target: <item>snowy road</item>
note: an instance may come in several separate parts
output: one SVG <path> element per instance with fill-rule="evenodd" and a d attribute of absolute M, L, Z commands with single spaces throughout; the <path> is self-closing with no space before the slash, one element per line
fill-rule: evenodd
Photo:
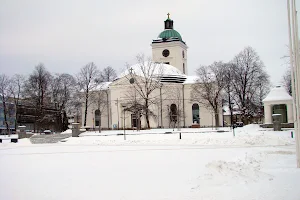
<path fill-rule="evenodd" d="M 295 145 L 270 147 L 248 146 L 237 146 L 233 148 L 228 146 L 158 145 L 112 145 L 106 146 L 96 145 L 62 144 L 21 145 L 13 144 L 0 146 L 0 199 L 25 199 L 36 200 L 71 199 L 142 200 L 154 199 L 163 200 L 171 199 L 173 200 L 214 199 L 275 200 L 280 199 L 299 200 L 300 194 L 298 187 L 300 183 L 300 171 L 295 168 Z"/>

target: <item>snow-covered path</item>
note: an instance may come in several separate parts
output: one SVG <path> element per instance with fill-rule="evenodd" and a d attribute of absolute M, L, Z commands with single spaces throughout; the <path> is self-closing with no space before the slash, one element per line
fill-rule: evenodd
<path fill-rule="evenodd" d="M 256 147 L 252 146 L 233 148 L 228 146 L 158 145 L 112 145 L 108 146 L 72 144 L 63 143 L 59 144 L 24 145 L 12 144 L 0 146 L 0 189 L 0 199 L 28 199 L 32 200 L 73 199 L 140 200 L 156 199 L 160 200 L 175 199 L 181 200 L 206 199 L 212 200 L 216 199 L 273 200 L 281 199 L 298 200 L 300 195 L 298 188 L 300 181 L 300 170 L 296 169 L 294 144 L 285 146 L 267 147 Z"/>

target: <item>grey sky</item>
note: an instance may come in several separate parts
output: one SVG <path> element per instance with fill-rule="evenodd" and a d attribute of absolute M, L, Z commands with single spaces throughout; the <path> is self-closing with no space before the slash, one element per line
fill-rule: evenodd
<path fill-rule="evenodd" d="M 29 74 L 39 62 L 43 62 L 50 72 L 67 72 L 73 74 L 77 73 L 82 66 L 93 60 L 100 69 L 109 65 L 121 72 L 127 62 L 134 65 L 135 57 L 139 52 L 151 56 L 151 43 L 163 29 L 163 22 L 166 18 L 169 11 L 174 22 L 174 27 L 181 35 L 189 47 L 188 52 L 188 61 L 189 75 L 193 75 L 196 68 L 201 64 L 206 65 L 218 60 L 229 61 L 246 46 L 252 46 L 258 53 L 265 64 L 273 84 L 278 84 L 287 66 L 281 57 L 288 54 L 288 36 L 286 0 L 182 0 L 164 1 L 158 0 L 152 1 L 130 0 L 125 1 L 75 0 L 18 0 L 0 0 L 0 71 L 9 75 L 16 73 Z"/>

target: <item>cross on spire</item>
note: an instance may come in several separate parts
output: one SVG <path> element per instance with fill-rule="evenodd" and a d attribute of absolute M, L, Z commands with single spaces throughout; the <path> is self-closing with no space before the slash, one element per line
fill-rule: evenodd
<path fill-rule="evenodd" d="M 133 70 L 132 67 L 129 69 L 130 73 L 131 75 Z"/>
<path fill-rule="evenodd" d="M 170 14 L 170 13 L 166 14 L 168 15 L 168 19 L 171 19 L 169 18 Z"/>

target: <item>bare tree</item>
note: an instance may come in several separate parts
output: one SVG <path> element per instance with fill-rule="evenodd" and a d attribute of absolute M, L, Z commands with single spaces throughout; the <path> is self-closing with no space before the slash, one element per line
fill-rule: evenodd
<path fill-rule="evenodd" d="M 255 100 L 257 93 L 258 88 L 264 85 L 269 82 L 269 77 L 264 69 L 264 65 L 255 51 L 252 47 L 247 47 L 237 55 L 235 57 L 232 62 L 234 65 L 233 71 L 234 73 L 233 82 L 233 86 L 235 94 L 237 104 L 242 112 L 242 118 L 245 123 L 249 123 L 248 122 L 255 111 Z"/>
<path fill-rule="evenodd" d="M 106 82 L 110 82 L 114 81 L 117 77 L 117 75 L 115 69 L 114 69 L 110 66 L 106 67 L 105 67 L 101 73 L 101 77 L 102 81 Z"/>
<path fill-rule="evenodd" d="M 222 92 L 225 86 L 224 74 L 225 64 L 222 62 L 214 62 L 214 63 L 208 66 L 200 66 L 197 70 L 197 74 L 199 79 L 197 81 L 192 87 L 191 96 L 191 100 L 199 103 L 205 106 L 211 110 L 213 112 L 215 120 L 215 124 L 218 128 L 219 124 L 219 112 L 221 108 L 222 102 Z"/>
<path fill-rule="evenodd" d="M 261 81 L 256 90 L 256 93 L 254 97 L 254 103 L 256 107 L 254 107 L 255 114 L 254 112 L 254 114 L 259 116 L 259 120 L 260 124 L 262 122 L 262 118 L 264 115 L 263 102 L 262 102 L 265 97 L 266 97 L 270 90 L 270 86 L 269 77 L 267 76 L 264 76 L 260 77 Z"/>
<path fill-rule="evenodd" d="M 282 81 L 285 88 L 287 92 L 291 95 L 292 95 L 292 84 L 291 71 L 290 69 L 291 68 L 287 69 L 285 73 L 282 78 L 284 79 Z"/>
<path fill-rule="evenodd" d="M 145 106 L 145 102 L 141 95 L 136 90 L 134 85 L 130 85 L 130 89 L 128 90 L 126 95 L 126 99 L 123 104 L 124 108 L 123 113 L 124 111 L 126 112 L 128 111 L 134 114 L 135 116 L 136 123 L 137 127 L 136 126 L 137 130 L 140 130 L 141 128 L 141 118 L 142 116 L 146 116 L 146 111 L 148 111 L 148 113 L 147 113 L 149 117 L 156 117 L 155 113 L 149 108 L 146 108 Z M 151 98 L 151 105 L 154 105 L 156 101 L 155 98 Z M 136 79 L 138 78 L 140 77 L 136 77 Z"/>
<path fill-rule="evenodd" d="M 22 91 L 24 86 L 25 78 L 24 76 L 19 74 L 15 74 L 10 80 L 9 87 L 10 93 L 13 98 L 15 106 L 16 106 L 16 111 L 18 108 L 19 100 L 21 97 Z M 15 130 L 17 127 L 17 123 L 15 123 Z"/>
<path fill-rule="evenodd" d="M 73 116 L 74 118 L 74 122 L 79 123 L 82 109 L 81 109 L 83 104 L 81 94 L 79 89 L 75 86 L 75 90 L 71 95 L 70 101 L 68 101 L 66 106 L 68 115 Z"/>
<path fill-rule="evenodd" d="M 19 74 L 16 74 L 11 78 L 9 86 L 10 93 L 12 96 L 14 100 L 15 105 L 18 105 L 19 100 L 21 96 L 23 87 L 24 87 L 25 78 L 24 76 Z"/>
<path fill-rule="evenodd" d="M 68 128 L 67 109 L 68 104 L 71 99 L 72 92 L 73 94 L 74 92 L 74 86 L 76 83 L 75 79 L 72 75 L 68 74 L 56 74 L 53 78 L 51 85 L 52 93 L 52 100 L 56 105 L 59 112 L 58 123 L 61 130 L 62 131 L 66 130 Z"/>
<path fill-rule="evenodd" d="M 44 112 L 46 107 L 48 107 L 51 105 L 51 101 L 50 86 L 52 77 L 51 75 L 44 66 L 43 64 L 38 64 L 35 68 L 33 72 L 25 82 L 24 87 L 24 98 L 28 100 L 27 103 L 30 103 L 31 106 L 35 108 L 35 118 L 34 129 L 37 130 L 37 126 L 46 125 L 53 122 L 52 120 L 53 120 L 54 115 L 52 114 L 47 114 Z"/>
<path fill-rule="evenodd" d="M 105 86 L 101 84 L 97 89 L 98 90 L 91 92 L 93 93 L 93 97 L 92 100 L 97 109 L 94 113 L 96 114 L 96 111 L 98 112 L 97 114 L 99 118 L 99 134 L 101 131 L 101 123 L 102 125 L 101 119 L 104 114 L 104 110 L 106 109 L 110 109 L 107 107 L 108 103 L 107 92 L 106 88 L 102 88 Z M 95 115 L 95 119 L 96 119 L 96 117 Z M 97 124 L 96 125 L 97 127 Z"/>
<path fill-rule="evenodd" d="M 181 86 L 180 88 L 177 86 L 167 86 L 167 91 L 166 95 L 168 96 L 169 105 L 168 106 L 168 110 L 169 126 L 170 128 L 172 123 L 173 125 L 173 129 L 177 126 L 178 130 L 180 127 L 180 125 L 183 120 L 184 120 L 185 116 L 184 117 L 183 102 L 183 92 Z"/>
<path fill-rule="evenodd" d="M 123 113 L 125 110 L 126 112 L 128 111 L 134 114 L 135 116 L 136 123 L 137 127 L 136 126 L 137 130 L 140 130 L 141 128 L 140 124 L 141 120 L 142 119 L 140 119 L 143 114 L 144 109 L 145 110 L 143 105 L 140 103 L 139 99 L 129 99 L 131 100 L 126 102 L 126 106 L 124 110 L 123 109 Z M 150 113 L 151 111 L 150 115 L 153 116 L 154 116 L 154 112 L 153 114 L 151 110 Z"/>
<path fill-rule="evenodd" d="M 228 106 L 230 113 L 230 124 L 233 125 L 233 114 L 234 96 L 233 79 L 234 75 L 233 74 L 233 65 L 230 63 L 226 63 L 224 67 L 225 67 L 224 70 L 224 99 L 223 103 L 226 103 Z"/>
<path fill-rule="evenodd" d="M 150 115 L 155 114 L 151 111 L 150 106 L 156 103 L 155 101 L 155 97 L 151 96 L 154 90 L 159 88 L 161 85 L 160 80 L 163 75 L 163 69 L 162 64 L 154 62 L 149 58 L 147 59 L 146 60 L 144 55 L 139 55 L 135 58 L 137 58 L 138 67 L 136 69 L 132 69 L 128 66 L 127 65 L 128 73 L 125 77 L 131 82 L 133 87 L 136 92 L 140 97 L 142 101 L 141 103 L 143 106 L 143 111 L 146 121 L 148 130 L 149 128 L 150 130 L 150 121 L 149 119 Z"/>
<path fill-rule="evenodd" d="M 3 74 L 1 74 L 0 77 L 0 92 L 3 110 L 4 118 L 4 122 L 6 126 L 6 130 L 8 134 L 10 134 L 9 127 L 8 118 L 7 120 L 8 109 L 6 104 L 8 100 L 9 94 L 9 81 L 10 83 L 9 77 Z"/>
<path fill-rule="evenodd" d="M 77 76 L 77 82 L 81 91 L 83 92 L 84 103 L 85 105 L 84 117 L 84 121 L 83 126 L 86 126 L 87 118 L 87 112 L 88 108 L 92 101 L 90 101 L 91 96 L 91 92 L 90 91 L 94 90 L 99 85 L 102 80 L 99 77 L 99 70 L 98 70 L 96 65 L 92 62 L 90 63 L 89 63 L 83 67 L 81 69 L 78 75 Z"/>
<path fill-rule="evenodd" d="M 38 109 L 42 109 L 49 100 L 50 92 L 51 75 L 44 66 L 43 64 L 40 64 L 35 67 L 35 69 L 28 79 L 25 83 L 24 88 L 24 92 L 25 96 L 31 98 L 31 100 Z"/>

